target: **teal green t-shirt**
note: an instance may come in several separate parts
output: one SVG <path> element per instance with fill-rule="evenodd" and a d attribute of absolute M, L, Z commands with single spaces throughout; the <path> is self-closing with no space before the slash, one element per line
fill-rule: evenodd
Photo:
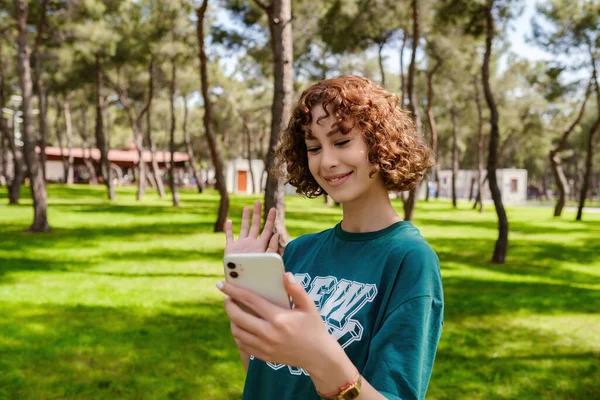
<path fill-rule="evenodd" d="M 413 224 L 402 220 L 380 231 L 363 233 L 351 233 L 342 230 L 340 224 L 331 229 L 319 233 L 304 235 L 290 242 L 283 255 L 286 270 L 291 272 L 303 285 L 317 306 L 330 333 L 334 336 L 366 380 L 388 399 L 423 399 L 426 393 L 443 324 L 443 294 L 438 257 Z M 290 399 L 320 399 L 308 374 L 301 368 L 279 364 L 267 363 L 252 357 L 249 365 L 243 396 L 243 400 Z"/>

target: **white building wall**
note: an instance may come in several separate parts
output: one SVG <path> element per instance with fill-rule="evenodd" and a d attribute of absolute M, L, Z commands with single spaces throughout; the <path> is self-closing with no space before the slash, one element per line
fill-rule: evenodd
<path fill-rule="evenodd" d="M 252 190 L 254 189 L 255 193 L 260 193 L 266 182 L 266 174 L 264 174 L 265 167 L 263 161 L 255 159 L 251 160 L 252 170 L 252 174 L 250 171 L 250 166 L 247 159 L 239 158 L 225 162 L 225 176 L 227 191 L 230 193 L 243 193 L 238 190 L 238 183 L 239 171 L 246 171 L 246 189 L 245 194 L 252 194 Z M 252 175 L 254 175 L 254 182 L 252 182 Z M 211 175 L 214 176 L 214 170 Z"/>
<path fill-rule="evenodd" d="M 46 178 L 48 182 L 64 182 L 64 170 L 63 165 L 61 161 L 46 161 Z M 7 165 L 7 169 L 6 174 L 11 180 L 14 175 L 14 165 L 12 157 L 12 153 L 8 152 Z M 5 185 L 6 183 L 3 176 L 0 176 L 0 184 Z M 23 158 L 23 164 L 25 161 Z"/>
<path fill-rule="evenodd" d="M 526 202 L 527 196 L 527 171 L 523 169 L 498 169 L 496 174 L 503 202 L 506 204 L 522 204 Z M 457 199 L 468 199 L 470 192 L 472 179 L 476 180 L 473 189 L 473 196 L 475 196 L 478 190 L 477 175 L 477 170 L 459 170 L 456 182 Z M 452 170 L 439 170 L 440 186 L 439 190 L 441 198 L 451 198 Z M 482 193 L 484 200 L 491 200 L 491 194 L 489 190 L 489 185 L 486 179 Z"/>
<path fill-rule="evenodd" d="M 52 182 L 65 182 L 63 162 L 59 161 L 46 161 L 46 177 L 47 181 Z"/>
<path fill-rule="evenodd" d="M 252 184 L 252 174 L 250 173 L 248 160 L 239 158 L 225 162 L 224 167 L 225 171 L 224 171 L 226 186 L 228 193 L 245 194 L 252 194 L 253 187 Z M 254 185 L 255 194 L 263 193 L 265 188 L 267 175 L 265 171 L 264 161 L 255 159 L 252 162 L 252 168 L 254 176 Z M 238 191 L 238 171 L 246 171 L 246 191 L 242 192 Z M 296 195 L 296 189 L 287 183 L 284 190 L 286 195 Z M 215 174 L 214 168 L 210 167 L 207 171 L 208 177 L 210 181 L 214 180 Z M 203 171 L 203 177 L 207 173 Z"/>
<path fill-rule="evenodd" d="M 523 169 L 503 169 L 499 171 L 498 178 L 498 183 L 501 187 L 502 197 L 503 201 L 507 204 L 521 204 L 526 201 L 527 191 L 527 171 Z"/>
<path fill-rule="evenodd" d="M 0 173 L 0 185 L 4 186 L 7 182 L 5 180 L 4 175 L 5 175 L 9 178 L 7 179 L 12 179 L 13 175 L 14 164 L 13 161 L 11 152 L 7 152 L 6 169 L 1 175 Z M 2 168 L 1 165 L 0 168 Z"/>

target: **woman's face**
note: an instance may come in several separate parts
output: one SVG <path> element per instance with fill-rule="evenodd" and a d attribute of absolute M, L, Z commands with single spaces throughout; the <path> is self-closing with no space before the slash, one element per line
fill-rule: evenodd
<path fill-rule="evenodd" d="M 373 189 L 383 190 L 387 195 L 387 191 L 379 173 L 369 177 L 369 173 L 374 169 L 368 158 L 369 149 L 361 131 L 356 127 L 345 135 L 336 131 L 332 131 L 332 126 L 337 122 L 331 111 L 329 116 L 317 122 L 322 117 L 327 115 L 320 104 L 312 109 L 311 137 L 305 139 L 307 150 L 309 170 L 317 182 L 336 202 L 345 203 L 354 201 L 363 197 Z"/>

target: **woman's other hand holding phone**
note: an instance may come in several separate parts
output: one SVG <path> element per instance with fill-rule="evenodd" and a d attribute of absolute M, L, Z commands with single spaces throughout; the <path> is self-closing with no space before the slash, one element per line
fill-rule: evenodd
<path fill-rule="evenodd" d="M 287 272 L 284 277 L 285 287 L 295 304 L 294 309 L 285 309 L 270 302 L 254 292 L 226 282 L 220 282 L 216 285 L 226 295 L 225 308 L 230 320 L 232 334 L 240 351 L 254 356 L 264 361 L 304 368 L 309 373 L 317 388 L 325 392 L 337 389 L 335 385 L 331 387 L 331 382 L 342 382 L 355 374 L 356 369 L 337 342 L 329 333 L 314 302 L 299 282 L 295 280 L 292 274 Z M 256 316 L 244 311 L 238 304 L 252 309 Z"/>

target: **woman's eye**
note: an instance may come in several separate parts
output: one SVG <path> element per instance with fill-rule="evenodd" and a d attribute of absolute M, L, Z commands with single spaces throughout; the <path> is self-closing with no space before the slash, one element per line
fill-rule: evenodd
<path fill-rule="evenodd" d="M 345 140 L 340 142 L 339 142 L 335 144 L 335 145 L 339 147 L 343 147 L 344 146 L 350 142 L 350 140 Z"/>
<path fill-rule="evenodd" d="M 309 148 L 308 147 L 307 152 L 311 153 L 315 153 L 319 151 L 320 149 L 320 147 L 311 147 L 313 148 Z"/>

